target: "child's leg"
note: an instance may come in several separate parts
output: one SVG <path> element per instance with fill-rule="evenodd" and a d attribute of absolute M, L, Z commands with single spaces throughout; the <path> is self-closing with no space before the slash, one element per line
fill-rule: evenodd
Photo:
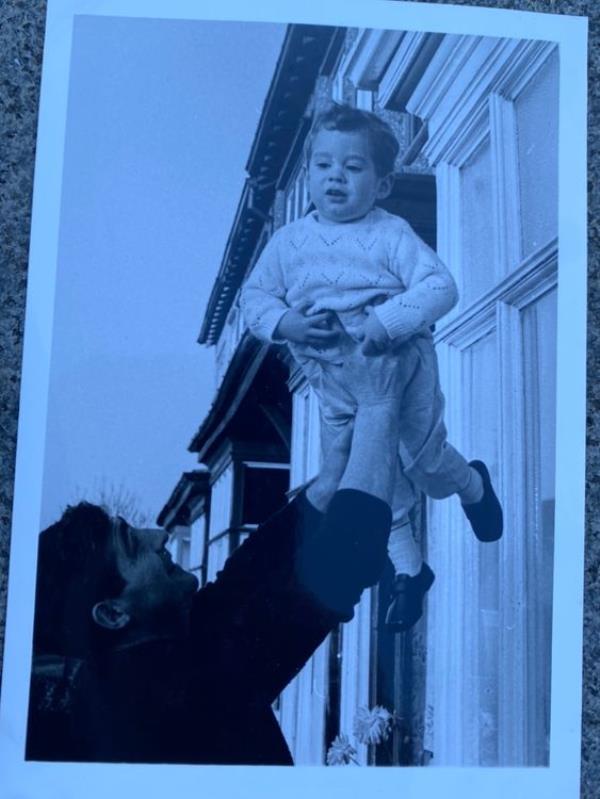
<path fill-rule="evenodd" d="M 416 338 L 413 345 L 419 357 L 419 363 L 406 389 L 401 410 L 401 435 L 400 450 L 406 474 L 429 497 L 440 499 L 454 494 L 458 495 L 475 533 L 480 540 L 495 541 L 502 535 L 502 511 L 493 490 L 486 467 L 478 461 L 469 462 L 447 441 L 447 433 L 443 418 L 444 400 L 439 383 L 437 359 L 432 340 L 425 338 Z"/>
<path fill-rule="evenodd" d="M 395 575 L 386 616 L 386 627 L 391 632 L 406 632 L 422 617 L 424 597 L 434 581 L 433 571 L 423 562 L 420 548 L 415 541 L 408 514 L 416 502 L 417 495 L 411 481 L 405 476 L 399 456 L 396 460 L 396 474 L 392 503 L 393 523 L 388 542 L 388 554 L 394 568 Z M 326 375 L 327 379 L 321 379 L 328 365 L 320 365 L 318 370 L 311 368 L 311 382 L 319 398 L 321 426 L 321 446 L 323 467 L 329 470 L 329 464 L 336 461 L 336 452 L 348 448 L 348 430 L 353 427 L 355 411 L 353 399 L 347 395 L 342 387 L 336 388 L 335 370 Z M 412 379 L 418 360 L 417 354 L 409 347 L 399 356 L 398 367 L 405 374 L 407 382 Z M 328 502 L 327 491 L 324 502 L 322 496 L 313 497 L 311 489 L 315 490 L 313 485 L 306 496 L 321 508 Z M 328 490 L 333 488 L 337 478 L 332 472 Z M 382 462 L 381 468 L 386 468 Z"/>
<path fill-rule="evenodd" d="M 322 458 L 319 474 L 310 484 L 306 490 L 306 496 L 309 502 L 318 510 L 323 513 L 327 510 L 329 503 L 338 489 L 339 484 L 346 468 L 352 440 L 352 426 L 350 422 L 336 434 L 327 445 Z"/>
<path fill-rule="evenodd" d="M 393 514 L 393 523 L 388 543 L 388 553 L 396 574 L 405 574 L 413 576 L 419 573 L 423 562 L 420 549 L 414 538 L 412 527 L 409 518 L 409 513 L 417 500 L 417 495 L 412 484 L 405 476 L 400 458 L 397 459 L 397 469 L 392 506 Z"/>
<path fill-rule="evenodd" d="M 408 516 L 416 501 L 417 496 L 411 482 L 405 477 L 400 458 L 397 458 L 392 506 L 394 522 L 389 539 L 388 553 L 396 574 L 417 575 L 421 570 L 423 563 L 420 549 L 415 542 Z M 326 379 L 317 380 L 314 371 L 312 383 L 319 397 L 320 402 L 322 462 L 325 463 L 332 449 L 340 438 L 345 427 L 353 423 L 355 410 L 353 399 L 347 395 L 342 385 L 337 388 L 335 369 L 329 370 L 327 365 L 322 365 L 320 376 L 326 375 Z M 417 359 L 416 355 L 408 350 L 405 357 L 399 356 L 398 367 L 405 375 L 407 382 L 411 378 Z M 388 468 L 382 463 L 380 468 Z"/>
<path fill-rule="evenodd" d="M 401 511 L 409 506 L 407 493 L 403 493 L 403 486 L 408 483 L 411 487 L 410 501 L 414 503 L 417 497 L 414 489 L 403 473 L 401 462 L 398 458 L 398 476 L 394 498 L 394 520 L 388 543 L 388 554 L 395 570 L 395 577 L 391 588 L 390 601 L 385 618 L 387 630 L 392 633 L 406 632 L 413 627 L 422 616 L 424 599 L 434 580 L 434 573 L 423 560 L 420 547 L 414 538 L 413 527 L 408 514 Z"/>

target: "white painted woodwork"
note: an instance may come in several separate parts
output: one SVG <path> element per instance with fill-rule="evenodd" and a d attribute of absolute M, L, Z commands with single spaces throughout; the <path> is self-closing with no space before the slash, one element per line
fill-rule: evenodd
<path fill-rule="evenodd" d="M 520 230 L 520 193 L 514 189 L 519 185 L 516 121 L 514 103 L 494 91 L 488 98 L 493 163 L 491 173 L 493 201 L 495 205 L 493 214 L 496 221 L 494 246 L 495 250 L 497 271 L 502 276 L 518 267 L 522 259 L 521 240 L 514 232 Z"/>
<path fill-rule="evenodd" d="M 548 754 L 551 626 L 552 520 L 554 486 L 556 283 L 557 278 L 556 203 L 557 54 L 553 44 L 446 36 L 408 103 L 409 110 L 428 122 L 429 137 L 424 151 L 436 169 L 438 193 L 438 251 L 456 277 L 461 295 L 461 304 L 438 325 L 436 335 L 450 440 L 469 458 L 478 457 L 487 461 L 505 510 L 505 536 L 499 544 L 478 544 L 455 500 L 428 503 L 428 556 L 437 575 L 428 608 L 425 748 L 433 752 L 432 765 L 544 765 Z M 480 260 L 482 273 L 475 281 L 472 276 Z M 524 234 L 527 218 L 533 220 Z"/>
<path fill-rule="evenodd" d="M 427 34 L 422 32 L 411 32 L 402 34 L 399 44 L 390 62 L 380 80 L 377 91 L 378 101 L 381 107 L 386 107 L 393 95 L 401 85 L 416 54 Z"/>
<path fill-rule="evenodd" d="M 433 720 L 426 745 L 434 754 L 435 765 L 543 765 L 547 752 L 545 739 L 549 717 L 549 682 L 551 577 L 552 527 L 547 509 L 553 503 L 554 408 L 555 309 L 550 299 L 556 279 L 556 262 L 547 247 L 482 302 L 474 314 L 466 314 L 440 332 L 439 356 L 448 409 L 447 420 L 450 438 L 468 457 L 479 457 L 487 461 L 504 505 L 506 532 L 500 544 L 477 544 L 457 504 L 429 502 L 429 557 L 438 577 L 429 602 L 427 703 Z M 540 487 L 543 472 L 545 509 L 540 507 Z"/>
<path fill-rule="evenodd" d="M 347 734 L 357 749 L 357 760 L 362 765 L 367 765 L 368 749 L 366 745 L 357 743 L 353 736 L 353 724 L 356 712 L 359 707 L 369 707 L 371 627 L 371 592 L 368 590 L 363 593 L 360 603 L 355 609 L 354 619 L 343 625 L 342 633 L 340 731 Z"/>
<path fill-rule="evenodd" d="M 498 39 L 486 37 L 447 35 L 433 57 L 407 105 L 407 109 L 427 122 L 429 137 L 423 152 L 433 167 L 442 160 L 453 164 L 461 161 L 461 153 L 477 136 L 487 109 L 490 95 L 496 93 L 513 100 L 536 74 L 550 55 L 556 51 L 556 44 L 532 40 Z"/>
<path fill-rule="evenodd" d="M 217 479 L 212 486 L 207 573 L 207 579 L 211 582 L 224 564 L 229 554 L 228 547 L 229 547 L 228 536 L 218 536 L 228 529 L 231 523 L 231 518 L 233 498 L 234 470 L 233 464 L 229 464 Z"/>
<path fill-rule="evenodd" d="M 299 765 L 323 765 L 325 757 L 325 711 L 328 693 L 327 677 L 329 648 L 329 638 L 327 638 L 299 674 L 282 693 L 279 702 L 279 721 L 295 761 Z M 320 459 L 319 413 L 317 399 L 307 383 L 303 382 L 293 390 L 293 417 L 290 474 L 290 488 L 296 488 L 318 473 Z"/>
<path fill-rule="evenodd" d="M 236 351 L 245 329 L 245 323 L 239 305 L 239 291 L 238 291 L 233 302 L 222 331 L 217 342 L 215 350 L 215 374 L 216 388 L 218 388 L 233 357 Z"/>
<path fill-rule="evenodd" d="M 200 568 L 202 563 L 205 541 L 205 530 L 206 524 L 204 514 L 193 522 L 190 529 L 190 570 L 200 579 Z"/>
<path fill-rule="evenodd" d="M 387 31 L 367 29 L 359 29 L 356 38 L 341 62 L 336 73 L 336 81 L 340 82 L 344 80 L 351 82 L 354 87 L 359 90 L 371 90 L 378 84 L 390 58 L 405 34 L 399 31 Z"/>

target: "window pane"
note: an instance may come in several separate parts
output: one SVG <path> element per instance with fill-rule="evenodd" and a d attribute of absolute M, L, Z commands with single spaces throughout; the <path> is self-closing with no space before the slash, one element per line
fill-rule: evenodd
<path fill-rule="evenodd" d="M 527 255 L 544 244 L 557 234 L 558 191 L 558 54 L 553 54 L 515 102 L 517 126 L 523 256 Z"/>
<path fill-rule="evenodd" d="M 286 503 L 286 492 L 289 486 L 289 471 L 286 469 L 256 468 L 245 466 L 243 476 L 242 525 L 261 524 Z"/>
<path fill-rule="evenodd" d="M 479 632 L 479 647 L 477 655 L 478 671 L 478 687 L 479 764 L 492 766 L 498 764 L 499 632 L 499 544 L 487 544 L 476 547 L 479 563 L 478 606 Z M 489 468 L 494 484 L 498 486 L 498 399 L 500 390 L 496 351 L 496 335 L 493 331 L 471 347 L 469 384 L 471 388 L 471 398 L 469 411 L 471 431 L 471 452 L 473 457 L 483 460 Z"/>
<path fill-rule="evenodd" d="M 209 543 L 208 563 L 207 576 L 208 581 L 213 581 L 218 573 L 223 567 L 229 555 L 229 535 L 225 535 Z"/>
<path fill-rule="evenodd" d="M 536 765 L 547 765 L 549 753 L 551 657 L 555 482 L 556 368 L 556 291 L 552 291 L 523 312 L 523 333 L 525 348 L 524 378 L 526 395 L 529 399 L 526 415 L 526 428 L 527 446 L 533 457 L 527 470 L 527 596 L 531 597 L 527 621 L 530 648 L 527 666 L 528 696 L 527 722 L 530 756 L 530 761 Z"/>
<path fill-rule="evenodd" d="M 206 518 L 203 513 L 192 525 L 191 532 L 191 540 L 190 563 L 192 571 L 196 572 L 202 563 L 204 551 Z"/>
<path fill-rule="evenodd" d="M 180 558 L 179 563 L 182 568 L 186 570 L 190 570 L 190 542 L 189 538 L 181 538 Z"/>
<path fill-rule="evenodd" d="M 212 494 L 211 505 L 209 537 L 212 538 L 227 529 L 231 523 L 231 508 L 233 489 L 233 467 L 229 466 L 219 477 L 212 486 Z"/>
<path fill-rule="evenodd" d="M 494 479 L 497 473 L 498 402 L 499 394 L 499 379 L 497 357 L 497 338 L 495 329 L 476 342 L 468 350 L 468 364 L 469 374 L 465 376 L 464 386 L 469 386 L 469 403 L 465 411 L 464 422 L 465 428 L 468 432 L 470 457 L 485 461 Z"/>
<path fill-rule="evenodd" d="M 461 302 L 463 306 L 473 301 L 494 285 L 495 278 L 494 235 L 494 215 L 491 177 L 492 171 L 490 142 L 488 137 L 460 171 L 462 270 Z"/>

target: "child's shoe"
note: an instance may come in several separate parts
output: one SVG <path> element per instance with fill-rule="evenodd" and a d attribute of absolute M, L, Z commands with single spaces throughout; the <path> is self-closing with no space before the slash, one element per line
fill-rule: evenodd
<path fill-rule="evenodd" d="M 392 600 L 386 613 L 385 624 L 387 630 L 392 633 L 405 632 L 414 626 L 421 617 L 423 612 L 423 602 L 425 595 L 434 582 L 435 576 L 432 569 L 424 562 L 418 575 L 412 576 L 405 574 L 397 574 L 394 579 L 391 594 Z"/>
<path fill-rule="evenodd" d="M 492 486 L 488 470 L 484 463 L 476 459 L 468 464 L 481 475 L 483 486 L 483 497 L 478 503 L 462 504 L 462 508 L 469 521 L 475 535 L 481 542 L 494 542 L 501 538 L 503 531 L 503 515 L 502 508 Z"/>

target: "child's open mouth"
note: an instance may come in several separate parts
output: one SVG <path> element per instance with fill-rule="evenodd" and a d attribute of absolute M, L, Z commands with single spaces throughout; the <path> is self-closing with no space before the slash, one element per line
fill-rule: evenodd
<path fill-rule="evenodd" d="M 326 196 L 334 200 L 345 200 L 347 195 L 343 191 L 336 189 L 328 189 L 326 192 Z"/>

